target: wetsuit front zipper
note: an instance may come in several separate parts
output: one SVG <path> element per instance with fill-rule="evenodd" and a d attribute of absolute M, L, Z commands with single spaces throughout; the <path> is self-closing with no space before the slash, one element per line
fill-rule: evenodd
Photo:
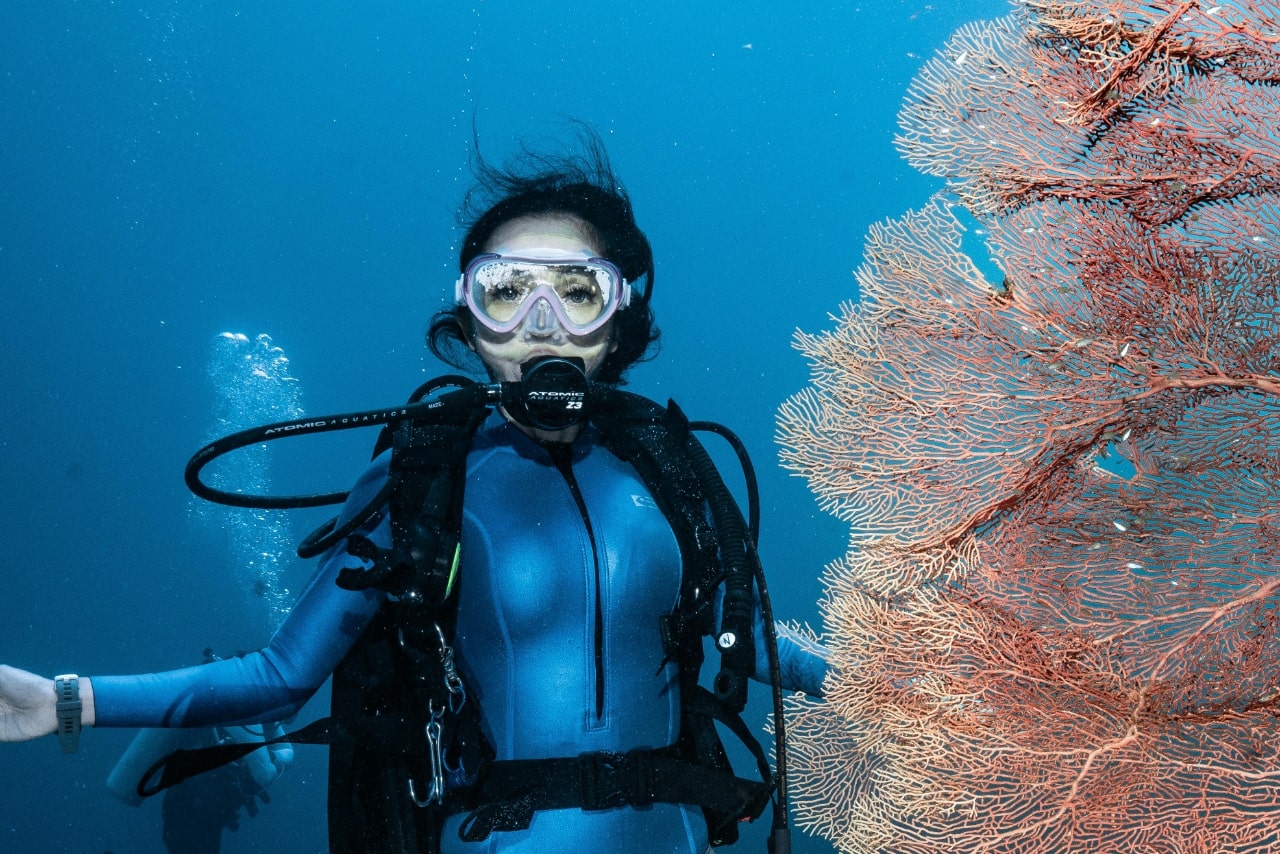
<path fill-rule="evenodd" d="M 567 443 L 546 443 L 546 448 L 553 462 L 564 478 L 574 498 L 587 532 L 591 547 L 595 581 L 593 646 L 594 650 L 595 686 L 595 720 L 598 724 L 603 717 L 605 684 L 602 576 L 600 560 L 595 535 L 583 496 L 572 467 L 573 447 Z"/>

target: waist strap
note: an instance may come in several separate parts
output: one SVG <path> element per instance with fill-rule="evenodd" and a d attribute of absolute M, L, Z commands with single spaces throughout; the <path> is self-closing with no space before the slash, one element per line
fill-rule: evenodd
<path fill-rule="evenodd" d="M 700 766 L 673 755 L 669 749 L 652 750 L 638 749 L 624 753 L 600 751 L 569 758 L 495 761 L 489 764 L 479 781 L 451 804 L 453 812 L 472 809 L 458 831 L 463 842 L 483 841 L 495 830 L 520 830 L 528 827 L 536 810 L 578 808 L 586 810 L 603 810 L 627 805 L 640 806 L 657 802 L 694 805 L 719 812 L 755 818 L 768 800 L 771 786 Z"/>

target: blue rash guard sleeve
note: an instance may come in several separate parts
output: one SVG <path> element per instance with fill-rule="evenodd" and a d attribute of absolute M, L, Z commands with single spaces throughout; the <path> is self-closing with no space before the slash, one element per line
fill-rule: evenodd
<path fill-rule="evenodd" d="M 799 691 L 815 698 L 823 697 L 823 684 L 829 669 L 830 652 L 825 646 L 802 632 L 775 620 L 782 690 Z M 763 614 L 758 593 L 753 586 L 754 610 L 753 638 L 755 649 L 755 673 L 751 676 L 759 682 L 770 683 L 770 669 Z M 724 590 L 722 585 L 716 593 L 715 608 L 715 624 L 719 625 L 722 613 Z"/>
<path fill-rule="evenodd" d="M 316 572 L 282 626 L 263 650 L 238 657 L 167 672 L 128 676 L 92 676 L 97 726 L 123 727 L 197 727 L 224 723 L 279 720 L 294 715 L 326 680 L 369 623 L 384 599 L 380 592 L 350 591 L 338 587 L 335 580 L 342 569 L 368 566 L 346 552 L 345 540 L 325 553 Z M 389 452 L 374 460 L 354 487 L 340 517 L 340 523 L 365 507 L 388 477 Z M 384 513 L 369 536 L 384 546 L 391 539 Z"/>
<path fill-rule="evenodd" d="M 830 653 L 826 647 L 807 635 L 781 622 L 775 622 L 775 629 L 777 633 L 782 686 L 784 690 L 800 691 L 812 697 L 819 698 L 823 697 L 823 683 L 830 669 L 829 661 Z M 764 647 L 763 619 L 758 616 L 756 629 L 757 663 L 757 678 L 767 682 L 769 673 L 767 653 Z"/>

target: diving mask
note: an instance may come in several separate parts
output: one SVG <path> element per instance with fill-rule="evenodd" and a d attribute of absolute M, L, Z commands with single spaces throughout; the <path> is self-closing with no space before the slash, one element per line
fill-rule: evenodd
<path fill-rule="evenodd" d="M 630 288 L 615 265 L 603 258 L 539 251 L 535 257 L 482 254 L 469 263 L 457 282 L 456 295 L 458 303 L 467 305 L 475 319 L 494 332 L 505 333 L 514 330 L 543 299 L 567 331 L 577 335 L 587 335 L 600 329 L 618 309 L 630 303 Z"/>

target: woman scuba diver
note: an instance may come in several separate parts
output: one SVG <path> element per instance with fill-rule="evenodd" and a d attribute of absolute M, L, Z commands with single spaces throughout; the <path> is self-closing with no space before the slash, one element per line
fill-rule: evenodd
<path fill-rule="evenodd" d="M 754 818 L 786 782 L 772 778 L 761 750 L 754 748 L 765 779 L 752 783 L 732 774 L 712 721 L 719 720 L 752 739 L 738 718 L 748 677 L 819 696 L 827 669 L 825 650 L 765 618 L 753 536 L 680 412 L 619 390 L 626 370 L 644 357 L 658 337 L 650 302 L 654 281 L 652 252 L 598 139 L 588 133 L 583 157 L 527 159 L 504 171 L 481 162 L 463 247 L 452 305 L 434 317 L 427 339 L 434 353 L 458 366 L 477 356 L 497 394 L 471 396 L 458 417 L 403 421 L 356 484 L 327 538 L 317 570 L 279 631 L 262 651 L 197 667 L 147 675 L 46 678 L 0 666 L 0 739 L 14 741 L 58 733 L 69 750 L 83 726 L 194 727 L 289 718 L 334 674 L 333 714 L 314 741 L 331 743 L 330 844 L 333 851 L 543 852 L 555 849 L 702 853 L 737 838 L 737 820 Z M 712 691 L 697 684 L 708 634 L 723 660 Z M 530 397 L 531 376 L 556 378 Z M 561 403 L 549 417 L 537 401 Z M 773 662 L 766 648 L 777 633 Z"/>

